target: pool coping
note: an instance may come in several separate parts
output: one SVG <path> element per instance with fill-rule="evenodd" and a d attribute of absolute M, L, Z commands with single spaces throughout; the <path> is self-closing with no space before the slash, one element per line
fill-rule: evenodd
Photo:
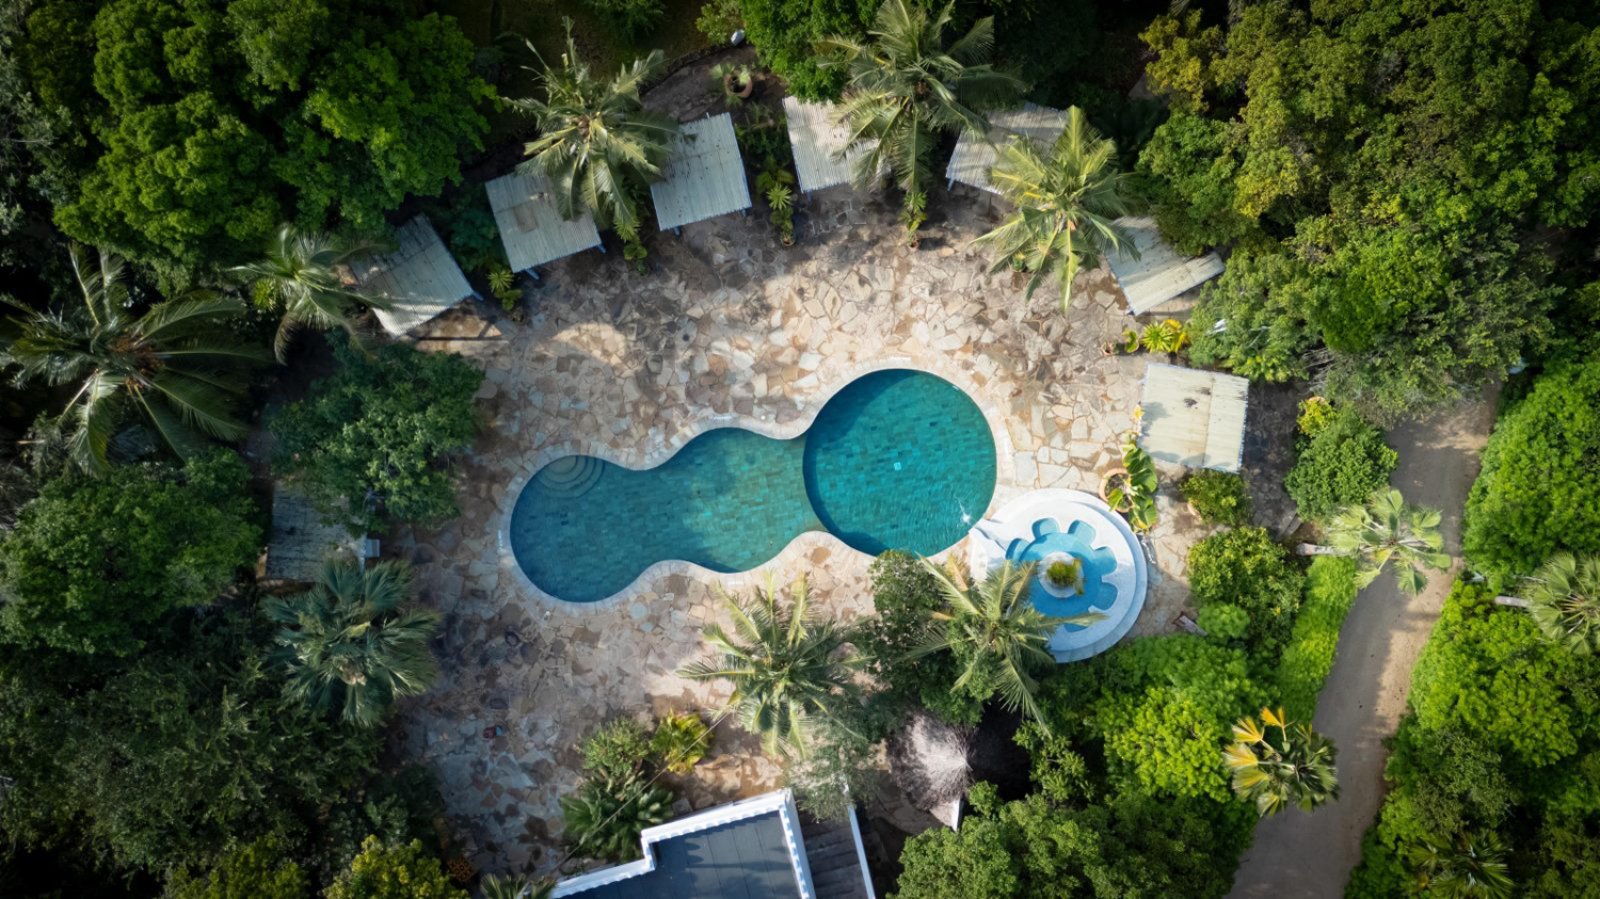
<path fill-rule="evenodd" d="M 506 507 L 501 514 L 495 534 L 498 567 L 521 587 L 521 592 L 542 605 L 568 611 L 610 609 L 650 592 L 651 585 L 662 576 L 683 575 L 711 582 L 723 590 L 732 591 L 768 582 L 776 568 L 815 548 L 837 548 L 872 559 L 871 554 L 854 549 L 827 530 L 800 532 L 768 560 L 741 572 L 716 572 L 694 563 L 676 559 L 657 561 L 640 572 L 627 586 L 605 598 L 587 602 L 564 600 L 538 588 L 516 559 L 509 538 L 511 520 L 522 491 L 530 479 L 549 462 L 569 455 L 589 455 L 635 472 L 660 466 L 700 434 L 726 427 L 739 427 L 776 440 L 792 439 L 808 431 L 825 405 L 838 393 L 858 379 L 875 372 L 898 369 L 913 370 L 940 377 L 964 392 L 975 403 L 989 427 L 996 451 L 995 487 L 986 509 L 973 515 L 973 526 L 982 521 L 997 504 L 1012 498 L 1015 482 L 1015 462 L 1009 431 L 980 388 L 955 364 L 941 364 L 942 358 L 916 360 L 906 356 L 887 356 L 846 367 L 824 387 L 798 404 L 803 415 L 785 425 L 734 412 L 715 414 L 684 425 L 636 462 L 594 441 L 568 440 L 539 449 L 523 460 L 508 485 Z M 971 528 L 950 545 L 928 557 L 940 560 L 965 543 Z"/>

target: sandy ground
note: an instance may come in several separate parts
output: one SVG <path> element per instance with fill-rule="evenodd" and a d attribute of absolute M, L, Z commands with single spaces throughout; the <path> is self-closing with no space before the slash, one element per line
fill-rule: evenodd
<path fill-rule="evenodd" d="M 1361 841 L 1384 797 L 1382 773 L 1388 755 L 1382 741 L 1394 733 L 1403 714 L 1412 668 L 1430 633 L 1456 571 L 1433 575 L 1427 588 L 1416 597 L 1404 597 L 1387 573 L 1360 594 L 1343 627 L 1337 660 L 1321 694 L 1314 728 L 1335 741 L 1342 799 L 1309 814 L 1293 809 L 1261 822 L 1238 871 L 1230 899 L 1324 899 L 1341 896 L 1353 868 L 1359 863 Z M 1480 452 L 1492 426 L 1495 398 L 1492 392 L 1475 402 L 1425 422 L 1400 426 L 1387 435 L 1401 457 L 1391 481 L 1412 502 L 1442 509 L 1446 549 L 1459 560 L 1460 521 L 1467 493 L 1478 472 Z"/>

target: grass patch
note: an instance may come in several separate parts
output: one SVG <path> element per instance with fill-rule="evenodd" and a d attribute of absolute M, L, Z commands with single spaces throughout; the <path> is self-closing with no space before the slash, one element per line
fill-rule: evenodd
<path fill-rule="evenodd" d="M 1277 697 L 1292 719 L 1308 722 L 1313 718 L 1320 690 L 1333 665 L 1342 624 L 1358 592 L 1355 584 L 1356 564 L 1352 559 L 1322 555 L 1312 562 L 1307 572 L 1304 591 L 1304 600 L 1277 672 Z"/>

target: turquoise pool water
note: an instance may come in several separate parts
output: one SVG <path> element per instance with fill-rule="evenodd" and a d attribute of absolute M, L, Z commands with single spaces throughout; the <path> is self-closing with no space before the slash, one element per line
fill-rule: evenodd
<path fill-rule="evenodd" d="M 1033 540 L 1013 540 L 1006 552 L 1007 558 L 1019 562 L 1039 563 L 1054 553 L 1067 553 L 1082 564 L 1084 593 L 1080 596 L 1063 599 L 1052 595 L 1035 579 L 1032 584 L 1030 597 L 1035 607 L 1046 615 L 1064 617 L 1109 610 L 1116 599 L 1116 588 L 1103 580 L 1116 569 L 1115 555 L 1109 547 L 1094 548 L 1092 544 L 1096 535 L 1093 525 L 1081 520 L 1071 522 L 1064 532 L 1054 519 L 1044 519 L 1033 524 Z M 1083 625 L 1064 625 L 1070 630 L 1083 630 Z"/>
<path fill-rule="evenodd" d="M 846 386 L 825 405 L 805 434 L 790 440 L 775 440 L 736 427 L 712 430 L 698 436 L 658 467 L 635 472 L 591 456 L 570 456 L 552 461 L 528 480 L 512 512 L 508 536 L 515 558 L 534 584 L 554 597 L 588 603 L 614 595 L 657 561 L 681 559 L 721 573 L 758 568 L 804 531 L 826 530 L 860 551 L 876 554 L 891 548 L 928 556 L 955 544 L 986 511 L 994 490 L 996 459 L 993 437 L 979 408 L 964 392 L 936 376 L 906 369 L 869 373 Z"/>

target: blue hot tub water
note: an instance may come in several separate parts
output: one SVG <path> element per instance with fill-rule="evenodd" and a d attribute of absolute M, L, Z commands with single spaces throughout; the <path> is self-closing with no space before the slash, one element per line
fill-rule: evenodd
<path fill-rule="evenodd" d="M 855 549 L 875 555 L 892 548 L 927 556 L 954 545 L 986 511 L 995 486 L 996 457 L 993 439 L 981 411 L 964 392 L 936 376 L 909 370 L 885 370 L 866 375 L 846 386 L 823 407 L 805 435 L 780 441 L 734 427 L 701 433 L 658 467 L 634 471 L 591 456 L 570 456 L 552 461 L 532 476 L 513 508 L 508 535 L 514 555 L 533 583 L 552 596 L 575 602 L 597 601 L 619 592 L 654 562 L 677 559 L 724 573 L 753 569 L 770 559 L 800 533 L 825 529 Z"/>
<path fill-rule="evenodd" d="M 1082 595 L 1066 599 L 1057 598 L 1046 591 L 1036 577 L 1032 583 L 1030 596 L 1035 606 L 1046 615 L 1064 617 L 1083 614 L 1090 611 L 1109 612 L 1116 598 L 1117 589 L 1105 580 L 1117 567 L 1114 551 L 1107 547 L 1094 548 L 1092 544 L 1096 536 L 1095 528 L 1087 520 L 1072 521 L 1064 532 L 1054 519 L 1043 519 L 1033 524 L 1033 540 L 1013 540 L 1006 552 L 1007 558 L 1019 562 L 1041 563 L 1044 558 L 1056 553 L 1066 553 L 1077 559 L 1082 565 L 1084 591 Z M 1079 625 L 1063 625 L 1073 631 L 1084 629 Z"/>

